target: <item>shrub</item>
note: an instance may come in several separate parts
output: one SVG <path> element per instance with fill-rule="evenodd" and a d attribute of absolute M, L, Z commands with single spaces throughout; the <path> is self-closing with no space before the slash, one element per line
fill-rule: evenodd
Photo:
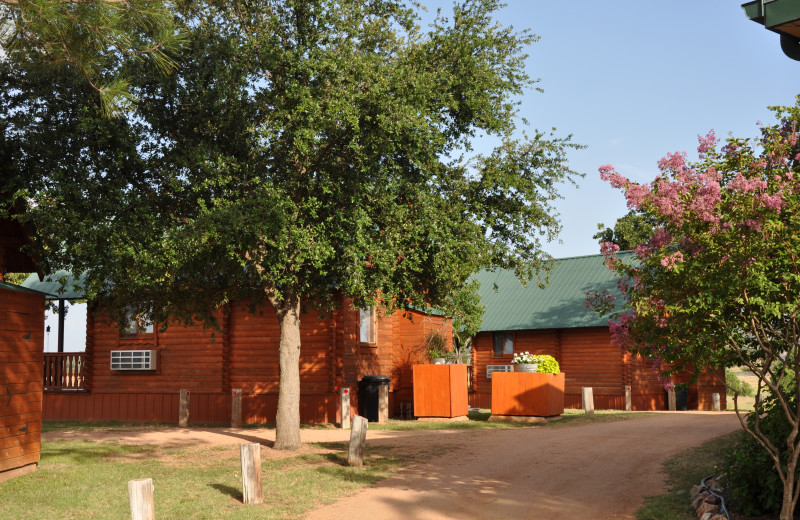
<path fill-rule="evenodd" d="M 727 395 L 732 396 L 734 395 L 734 390 L 741 396 L 751 397 L 755 395 L 755 391 L 749 383 L 738 378 L 738 376 L 730 371 L 726 370 L 725 374 L 727 389 Z"/>
<path fill-rule="evenodd" d="M 534 362 L 538 363 L 537 372 L 540 373 L 551 373 L 556 374 L 560 373 L 560 367 L 557 361 L 553 356 L 547 355 L 538 355 L 533 357 L 537 358 Z"/>
<path fill-rule="evenodd" d="M 730 495 L 732 505 L 736 511 L 748 515 L 775 515 L 780 514 L 783 494 L 783 484 L 769 455 L 753 437 L 746 435 L 729 454 L 723 463 L 724 484 Z M 775 396 L 770 396 L 763 401 L 764 414 L 761 419 L 761 429 L 775 446 L 784 443 L 791 428 Z M 754 427 L 754 412 L 751 412 L 746 419 L 750 428 Z"/>
<path fill-rule="evenodd" d="M 751 436 L 747 435 L 734 449 L 727 458 L 724 465 L 724 481 L 736 510 L 747 515 L 777 514 L 781 512 L 783 493 L 783 483 L 775 468 L 772 460 L 765 449 Z M 775 394 L 771 390 L 757 408 L 760 418 L 760 428 L 774 446 L 785 446 L 792 428 Z M 789 406 L 795 408 L 796 382 L 793 371 L 787 369 L 780 383 L 784 395 L 789 396 Z M 755 430 L 755 412 L 750 412 L 747 417 L 748 429 Z M 780 451 L 781 465 L 786 473 L 786 449 Z M 800 475 L 800 471 L 796 471 L 795 480 Z"/>

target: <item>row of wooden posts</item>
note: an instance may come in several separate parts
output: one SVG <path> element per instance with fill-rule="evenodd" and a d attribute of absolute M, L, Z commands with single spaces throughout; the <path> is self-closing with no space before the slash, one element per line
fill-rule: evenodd
<path fill-rule="evenodd" d="M 232 401 L 231 414 L 231 428 L 238 428 L 242 426 L 242 389 L 233 389 L 231 392 Z M 184 428 L 189 426 L 190 406 L 190 390 L 180 389 L 178 426 Z M 350 429 L 350 424 L 351 407 L 350 404 L 350 388 L 340 388 L 341 429 Z M 388 419 L 388 386 L 379 386 L 379 418 L 378 422 L 386 422 Z"/>
<path fill-rule="evenodd" d="M 261 445 L 257 443 L 240 445 L 240 452 L 243 500 L 243 504 L 260 504 L 264 502 L 262 479 L 260 449 Z M 128 481 L 128 491 L 132 520 L 155 520 L 155 507 L 154 486 L 151 478 Z M 348 466 L 363 467 L 364 456 L 366 445 L 366 435 L 368 427 L 368 420 L 356 414 L 353 418 L 348 454 Z M 349 413 L 347 415 L 349 424 Z"/>
<path fill-rule="evenodd" d="M 594 408 L 593 391 L 592 387 L 582 387 L 582 408 L 586 414 L 594 414 Z M 625 411 L 632 411 L 632 397 L 631 386 L 625 386 Z M 677 410 L 675 389 L 668 390 L 668 391 L 668 410 L 673 411 Z M 713 411 L 720 411 L 721 402 L 719 393 L 712 393 Z"/>

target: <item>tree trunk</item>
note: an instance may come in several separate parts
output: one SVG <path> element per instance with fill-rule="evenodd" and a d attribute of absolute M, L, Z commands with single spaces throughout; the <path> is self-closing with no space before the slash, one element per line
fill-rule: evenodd
<path fill-rule="evenodd" d="M 794 512 L 796 504 L 795 499 L 795 473 L 797 462 L 792 462 L 790 454 L 790 459 L 785 476 L 784 483 L 783 500 L 779 520 L 791 520 L 795 518 Z"/>
<path fill-rule="evenodd" d="M 287 295 L 284 300 L 277 305 L 273 302 L 276 309 L 281 331 L 279 346 L 279 387 L 276 423 L 276 440 L 273 448 L 281 450 L 296 450 L 301 447 L 300 432 L 300 379 L 299 372 L 300 342 L 300 306 L 299 297 Z"/>
<path fill-rule="evenodd" d="M 794 480 L 788 472 L 784 484 L 783 499 L 779 518 L 782 520 L 792 520 L 794 517 L 794 506 L 793 502 Z"/>

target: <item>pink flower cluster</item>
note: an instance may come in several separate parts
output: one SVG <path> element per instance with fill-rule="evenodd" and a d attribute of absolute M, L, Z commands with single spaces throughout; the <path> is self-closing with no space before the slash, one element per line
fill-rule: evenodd
<path fill-rule="evenodd" d="M 602 242 L 601 245 L 601 254 L 608 256 L 617 253 L 620 249 L 619 245 L 612 242 Z"/>
<path fill-rule="evenodd" d="M 716 137 L 715 132 L 712 128 L 705 137 L 699 136 L 698 134 L 698 146 L 697 150 L 700 157 L 705 157 L 708 153 L 714 149 L 719 140 Z"/>
<path fill-rule="evenodd" d="M 659 249 L 667 245 L 672 243 L 673 239 L 673 235 L 667 230 L 662 226 L 655 231 L 653 235 L 648 242 L 648 246 L 653 249 Z"/>
<path fill-rule="evenodd" d="M 767 186 L 767 182 L 763 179 L 755 178 L 747 179 L 741 172 L 737 172 L 731 180 L 727 184 L 727 188 L 740 193 L 746 193 L 766 190 Z"/>
<path fill-rule="evenodd" d="M 661 259 L 661 265 L 665 267 L 670 271 L 676 268 L 679 264 L 683 262 L 684 260 L 682 252 L 678 251 L 666 256 Z"/>
<path fill-rule="evenodd" d="M 671 173 L 680 175 L 687 171 L 686 152 L 676 152 L 674 153 L 669 153 L 663 158 L 658 161 L 658 166 L 661 171 L 668 174 Z"/>
<path fill-rule="evenodd" d="M 624 313 L 620 315 L 618 322 L 611 319 L 608 321 L 612 342 L 618 347 L 625 348 L 630 345 L 630 335 L 628 325 L 634 318 L 634 315 L 630 313 Z"/>
<path fill-rule="evenodd" d="M 763 206 L 765 208 L 772 211 L 780 212 L 785 203 L 783 199 L 780 195 L 776 194 L 771 194 L 763 193 L 765 194 L 760 194 L 755 197 Z"/>
<path fill-rule="evenodd" d="M 610 165 L 602 165 L 599 169 L 601 179 L 610 183 L 615 189 L 625 188 L 629 182 L 627 178 L 621 175 Z"/>

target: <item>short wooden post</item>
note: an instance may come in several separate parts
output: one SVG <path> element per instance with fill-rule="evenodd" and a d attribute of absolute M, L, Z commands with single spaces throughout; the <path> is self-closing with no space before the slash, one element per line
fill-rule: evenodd
<path fill-rule="evenodd" d="M 380 385 L 378 388 L 378 423 L 384 424 L 388 422 L 389 414 L 389 408 L 388 404 L 389 400 L 389 385 Z"/>
<path fill-rule="evenodd" d="M 594 410 L 593 391 L 592 387 L 582 387 L 582 405 L 583 409 L 586 414 L 590 415 L 594 414 Z"/>
<path fill-rule="evenodd" d="M 673 388 L 669 390 L 668 391 L 668 410 L 671 411 L 675 411 L 677 410 L 676 399 L 676 394 L 674 388 Z"/>
<path fill-rule="evenodd" d="M 632 411 L 632 389 L 630 385 L 626 385 L 625 388 L 625 410 L 628 411 Z"/>
<path fill-rule="evenodd" d="M 232 389 L 231 428 L 240 428 L 242 424 L 242 398 L 241 389 Z"/>
<path fill-rule="evenodd" d="M 154 505 L 154 488 L 152 478 L 146 478 L 144 479 L 128 481 L 128 488 L 131 516 L 131 520 L 155 520 Z"/>
<path fill-rule="evenodd" d="M 185 428 L 188 427 L 190 406 L 190 391 L 186 389 L 180 389 L 179 415 L 179 419 L 178 423 L 179 427 Z"/>
<path fill-rule="evenodd" d="M 243 499 L 243 504 L 259 504 L 263 502 L 262 476 L 260 454 L 260 444 L 254 443 L 252 444 L 240 444 L 240 450 L 242 477 Z"/>
<path fill-rule="evenodd" d="M 366 435 L 368 427 L 368 420 L 358 415 L 353 416 L 349 449 L 348 462 L 349 466 L 362 466 L 363 462 L 366 442 Z"/>
<path fill-rule="evenodd" d="M 718 393 L 713 393 L 712 395 L 713 409 L 715 411 L 720 411 L 721 409 L 721 405 L 720 394 Z"/>
<path fill-rule="evenodd" d="M 351 425 L 351 419 L 350 417 L 351 413 L 350 392 L 350 388 L 340 388 L 340 401 L 341 423 L 341 429 L 349 429 Z"/>

